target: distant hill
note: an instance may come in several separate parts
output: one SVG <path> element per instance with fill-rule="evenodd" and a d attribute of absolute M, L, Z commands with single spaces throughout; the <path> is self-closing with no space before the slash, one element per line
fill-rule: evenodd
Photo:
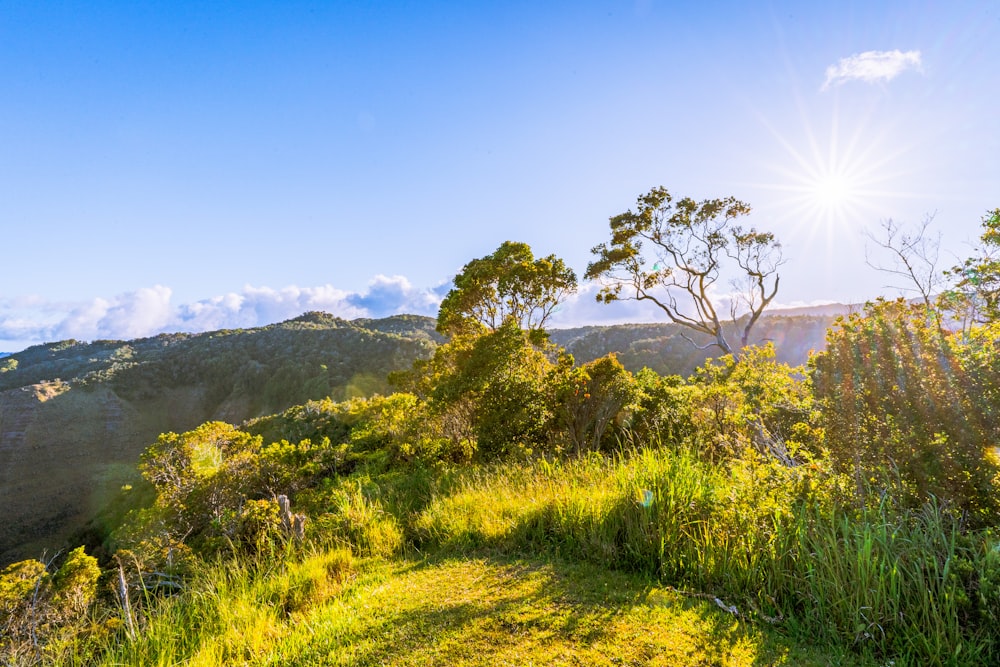
<path fill-rule="evenodd" d="M 70 341 L 34 346 L 0 361 L 0 505 L 5 509 L 0 538 L 0 565 L 21 558 L 39 556 L 44 548 L 52 552 L 107 504 L 123 483 L 134 481 L 138 456 L 163 432 L 188 430 L 210 419 L 237 423 L 329 395 L 337 400 L 392 391 L 385 380 L 390 371 L 409 368 L 416 359 L 428 357 L 441 341 L 432 318 L 404 315 L 382 319 L 344 320 L 315 311 L 282 323 L 248 330 L 226 330 L 197 334 L 169 334 L 129 341 Z M 580 364 L 612 352 L 633 372 L 646 366 L 662 374 L 687 375 L 719 350 L 694 347 L 675 324 L 637 324 L 552 330 L 552 341 L 567 348 Z M 820 349 L 834 314 L 799 314 L 766 316 L 756 326 L 753 342 L 774 341 L 779 359 L 795 365 L 805 362 L 811 349 Z M 709 341 L 695 338 L 701 346 Z"/>
<path fill-rule="evenodd" d="M 765 311 L 764 317 L 821 316 L 835 317 L 840 316 L 845 316 L 855 312 L 859 312 L 863 310 L 863 304 L 857 304 L 829 303 L 818 305 L 781 308 Z"/>
<path fill-rule="evenodd" d="M 132 481 L 139 454 L 163 432 L 188 430 L 210 419 L 236 423 L 329 395 L 340 400 L 389 390 L 385 378 L 390 371 L 409 368 L 416 359 L 429 356 L 440 340 L 431 318 L 411 316 L 349 322 L 323 313 L 309 313 L 289 321 L 256 329 L 219 331 L 200 334 L 170 334 L 130 341 L 62 342 L 31 347 L 0 361 L 0 505 L 5 509 L 0 538 L 0 564 L 53 550 L 106 504 L 123 482 Z"/>
<path fill-rule="evenodd" d="M 550 331 L 550 339 L 570 352 L 578 363 L 585 363 L 614 351 L 622 364 L 633 373 L 646 366 L 661 374 L 689 375 L 708 358 L 721 356 L 718 347 L 704 347 L 711 342 L 708 337 L 691 334 L 677 324 L 628 324 L 609 326 L 591 326 Z M 752 332 L 751 344 L 774 343 L 778 360 L 793 365 L 805 364 L 811 351 L 823 349 L 827 330 L 841 313 L 825 314 L 769 314 L 759 320 Z"/>

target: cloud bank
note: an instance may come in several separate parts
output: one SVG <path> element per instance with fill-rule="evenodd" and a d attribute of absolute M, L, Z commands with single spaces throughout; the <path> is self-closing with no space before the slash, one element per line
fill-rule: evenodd
<path fill-rule="evenodd" d="M 325 311 L 345 319 L 386 316 L 407 313 L 435 316 L 440 302 L 447 290 L 447 285 L 430 288 L 415 288 L 405 277 L 377 275 L 373 278 L 364 292 L 350 292 L 327 285 L 312 287 L 291 286 L 280 289 L 246 286 L 242 290 L 189 303 L 173 304 L 171 288 L 159 285 L 121 294 L 111 298 L 98 297 L 83 303 L 64 303 L 48 302 L 32 296 L 0 301 L 0 351 L 12 351 L 32 344 L 62 340 L 133 339 L 171 332 L 199 332 L 230 328 L 248 328 L 265 325 L 293 318 L 307 311 Z"/>
<path fill-rule="evenodd" d="M 921 53 L 915 50 L 904 52 L 897 50 L 890 51 L 868 51 L 840 59 L 837 64 L 826 67 L 826 78 L 821 90 L 825 90 L 852 80 L 859 80 L 867 83 L 888 82 L 908 69 L 921 70 Z"/>
<path fill-rule="evenodd" d="M 289 286 L 281 289 L 247 286 L 241 290 L 188 303 L 174 304 L 172 289 L 162 286 L 143 288 L 110 298 L 97 298 L 81 303 L 48 302 L 34 295 L 0 301 L 0 352 L 13 352 L 34 344 L 70 339 L 84 340 L 141 338 L 169 332 L 202 332 L 222 329 L 251 328 L 291 319 L 308 311 L 325 311 L 345 319 L 374 318 L 406 313 L 435 317 L 441 301 L 451 286 L 450 281 L 430 288 L 414 287 L 406 277 L 377 275 L 362 292 L 350 292 L 327 285 L 312 287 Z M 552 328 L 567 328 L 591 325 L 600 326 L 628 323 L 666 322 L 665 314 L 649 302 L 623 301 L 606 304 L 595 301 L 600 285 L 591 282 L 580 285 L 579 291 L 561 303 L 547 325 Z M 727 312 L 730 295 L 720 293 L 712 296 L 722 312 Z M 783 306 L 816 306 L 812 303 Z"/>

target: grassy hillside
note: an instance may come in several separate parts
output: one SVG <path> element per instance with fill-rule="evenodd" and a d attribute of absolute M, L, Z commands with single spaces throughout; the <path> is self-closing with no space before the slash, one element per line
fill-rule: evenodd
<path fill-rule="evenodd" d="M 645 577 L 553 558 L 485 556 L 416 559 L 351 559 L 336 551 L 312 556 L 282 572 L 266 576 L 240 568 L 205 573 L 203 582 L 214 586 L 213 596 L 186 596 L 170 601 L 140 639 L 113 647 L 99 664 L 132 665 L 164 664 L 217 665 L 399 665 L 480 666 L 509 665 L 660 665 L 667 667 L 726 665 L 731 667 L 861 665 L 865 662 L 831 646 L 816 646 L 734 618 L 711 601 L 685 595 Z M 198 632 L 178 630 L 195 626 Z"/>
<path fill-rule="evenodd" d="M 410 367 L 414 360 L 428 356 L 439 340 L 432 319 L 408 316 L 349 322 L 321 313 L 309 313 L 290 321 L 257 329 L 220 331 L 194 335 L 171 334 L 131 341 L 62 342 L 33 347 L 4 359 L 0 367 L 0 505 L 5 506 L 5 522 L 0 534 L 0 564 L 57 549 L 101 509 L 121 484 L 135 480 L 138 455 L 163 432 L 188 430 L 205 421 L 218 419 L 236 423 L 326 395 L 342 399 L 387 391 L 386 374 Z"/>
<path fill-rule="evenodd" d="M 995 537 L 964 537 L 945 513 L 931 509 L 910 513 L 885 505 L 860 513 L 838 499 L 843 482 L 815 465 L 797 469 L 754 460 L 719 466 L 700 461 L 695 453 L 661 446 L 616 455 L 489 465 L 391 465 L 348 435 L 314 449 L 252 447 L 295 494 L 290 509 L 309 517 L 304 542 L 286 534 L 272 500 L 243 500 L 239 518 L 225 541 L 174 542 L 172 560 L 151 547 L 159 537 L 141 513 L 132 515 L 117 539 L 128 558 L 108 561 L 101 606 L 93 609 L 80 626 L 45 643 L 44 664 L 339 665 L 574 665 L 982 665 L 992 659 L 996 635 L 992 622 L 995 589 L 981 602 L 977 588 L 996 584 Z M 192 507 L 234 482 L 223 463 L 203 483 L 160 507 L 167 521 L 179 504 Z M 319 478 L 315 464 L 329 455 L 354 462 L 352 472 Z M 316 405 L 288 415 L 330 425 L 328 409 Z M 258 477 L 238 450 L 228 457 L 250 480 Z M 218 442 L 218 430 L 203 427 L 190 444 Z M 129 586 L 129 607 L 123 606 L 116 562 Z M 282 461 L 280 472 L 264 460 Z"/>
<path fill-rule="evenodd" d="M 777 361 L 770 345 L 706 363 L 687 379 L 626 370 L 612 357 L 577 365 L 515 326 L 455 338 L 415 365 L 405 379 L 415 391 L 337 401 L 325 397 L 235 426 L 218 421 L 158 437 L 140 459 L 146 488 L 124 489 L 104 540 L 47 562 L 25 560 L 0 571 L 0 656 L 12 664 L 198 665 L 461 664 L 985 665 L 1000 660 L 1000 503 L 996 502 L 1000 462 L 983 443 L 996 441 L 995 398 L 1000 390 L 1000 325 L 949 337 L 923 311 L 900 302 L 878 302 L 829 333 L 827 350 L 814 359 L 810 376 Z M 41 403 L 72 399 L 75 390 L 55 381 L 32 389 Z"/>
<path fill-rule="evenodd" d="M 0 501 L 7 509 L 7 521 L 0 534 L 0 564 L 54 550 L 106 505 L 116 488 L 134 480 L 137 457 L 160 433 L 187 430 L 212 419 L 236 424 L 257 416 L 279 412 L 290 406 L 325 397 L 341 400 L 391 391 L 385 379 L 389 372 L 409 368 L 415 359 L 427 357 L 441 340 L 431 318 L 411 316 L 345 321 L 324 313 L 308 313 L 290 321 L 257 329 L 216 331 L 202 334 L 169 334 L 129 341 L 60 342 L 31 347 L 0 362 Z M 581 328 L 552 331 L 552 339 L 584 363 L 615 351 L 623 365 L 634 373 L 646 366 L 659 373 L 688 375 L 712 353 L 685 341 L 676 325 L 650 325 Z M 820 348 L 830 319 L 826 316 L 767 317 L 757 326 L 761 338 L 774 341 L 779 359 L 803 364 L 810 350 Z"/>

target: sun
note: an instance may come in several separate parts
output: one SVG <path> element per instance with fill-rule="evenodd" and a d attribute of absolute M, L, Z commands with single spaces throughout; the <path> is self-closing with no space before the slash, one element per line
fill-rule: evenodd
<path fill-rule="evenodd" d="M 825 209 L 836 209 L 844 206 L 853 196 L 853 185 L 849 177 L 839 174 L 829 174 L 814 184 L 814 194 L 818 206 Z"/>
<path fill-rule="evenodd" d="M 778 149 L 767 168 L 773 180 L 758 185 L 775 193 L 774 203 L 807 240 L 827 245 L 835 238 L 862 238 L 861 232 L 885 215 L 885 200 L 899 197 L 900 193 L 892 192 L 889 184 L 896 178 L 903 148 L 890 149 L 886 136 L 864 123 L 854 125 L 849 133 L 842 130 L 840 114 L 834 109 L 831 114 L 827 131 L 817 130 L 813 122 L 803 116 L 801 131 L 786 127 L 781 131 L 768 125 L 771 135 L 778 142 Z"/>
<path fill-rule="evenodd" d="M 849 226 L 862 217 L 866 202 L 867 190 L 861 178 L 861 169 L 857 166 L 844 165 L 835 170 L 823 171 L 810 175 L 808 180 L 802 183 L 800 207 L 805 209 L 815 218 L 840 227 Z"/>

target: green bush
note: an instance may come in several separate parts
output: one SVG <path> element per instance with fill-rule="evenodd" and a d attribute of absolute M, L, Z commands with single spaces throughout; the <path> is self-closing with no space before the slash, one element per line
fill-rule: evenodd
<path fill-rule="evenodd" d="M 948 335 L 939 328 L 937 315 L 922 308 L 912 307 L 901 301 L 878 301 L 867 305 L 864 313 L 843 320 L 829 333 L 827 349 L 813 358 L 811 380 L 821 408 L 827 448 L 836 468 L 853 476 L 860 497 L 870 488 L 897 498 L 910 507 L 918 507 L 934 497 L 964 515 L 975 526 L 991 525 L 1000 515 L 996 481 L 1000 469 L 993 447 L 1000 438 L 1000 423 L 996 419 L 995 399 L 1000 395 L 1000 378 L 995 363 L 998 329 L 990 328 L 975 332 L 970 338 Z"/>

